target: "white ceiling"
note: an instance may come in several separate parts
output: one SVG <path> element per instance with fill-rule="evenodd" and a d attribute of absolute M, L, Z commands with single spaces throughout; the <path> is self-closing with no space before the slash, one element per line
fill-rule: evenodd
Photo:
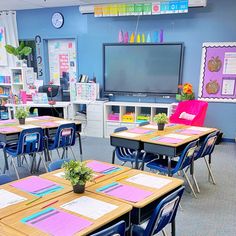
<path fill-rule="evenodd" d="M 112 3 L 117 2 L 134 2 L 133 0 L 87 0 L 0 0 L 0 10 L 16 10 L 31 9 L 42 8 L 57 7 L 70 6 L 74 6 L 92 4 Z M 140 2 L 138 1 L 134 1 L 136 2 Z M 144 2 L 145 0 L 141 1 Z"/>

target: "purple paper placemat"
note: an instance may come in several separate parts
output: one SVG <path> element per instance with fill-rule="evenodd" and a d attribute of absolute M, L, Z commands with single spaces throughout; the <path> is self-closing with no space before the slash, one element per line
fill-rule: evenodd
<path fill-rule="evenodd" d="M 188 129 L 185 130 L 183 130 L 178 133 L 183 134 L 196 135 L 203 133 L 200 131 Z"/>
<path fill-rule="evenodd" d="M 36 119 L 43 120 L 48 120 L 53 119 L 53 117 L 47 116 L 38 116 L 40 117 L 35 117 Z"/>
<path fill-rule="evenodd" d="M 49 122 L 51 121 L 47 122 L 42 122 L 41 124 L 42 126 L 53 127 L 58 126 L 53 122 Z"/>
<path fill-rule="evenodd" d="M 183 142 L 183 139 L 180 139 L 168 137 L 164 137 L 159 139 L 158 138 L 157 142 L 160 142 L 173 144 Z"/>
<path fill-rule="evenodd" d="M 103 192 L 109 196 L 113 196 L 127 201 L 133 202 L 137 202 L 141 201 L 149 196 L 153 194 L 151 191 L 144 190 L 139 188 L 127 185 L 119 185 L 115 187 L 109 190 L 109 189 Z"/>
<path fill-rule="evenodd" d="M 2 127 L 1 129 L 0 127 L 0 132 L 14 132 L 18 131 L 18 129 L 14 127 Z"/>
<path fill-rule="evenodd" d="M 22 220 L 26 224 L 36 228 L 44 232 L 54 236 L 71 236 L 77 233 L 93 224 L 93 223 L 87 220 L 69 213 L 52 208 L 49 208 L 36 214 L 30 217 L 28 217 Z"/>
<path fill-rule="evenodd" d="M 145 129 L 137 128 L 133 128 L 135 129 L 128 130 L 128 132 L 139 134 L 146 134 L 151 133 L 154 131 Z"/>
<path fill-rule="evenodd" d="M 14 123 L 17 123 L 17 120 L 15 119 L 11 119 L 9 120 L 2 120 L 1 119 L 0 124 L 7 124 L 12 123 L 10 124 Z"/>
<path fill-rule="evenodd" d="M 114 166 L 109 164 L 102 163 L 97 161 L 92 161 L 86 164 L 87 166 L 87 167 L 91 168 L 94 172 L 103 172 L 110 169 L 114 168 Z"/>
<path fill-rule="evenodd" d="M 42 190 L 53 187 L 59 185 L 54 182 L 41 178 L 37 176 L 32 176 L 28 178 L 27 179 L 23 179 L 16 182 L 9 184 L 12 186 L 19 189 L 30 193 L 34 192 L 38 192 L 41 190 Z"/>

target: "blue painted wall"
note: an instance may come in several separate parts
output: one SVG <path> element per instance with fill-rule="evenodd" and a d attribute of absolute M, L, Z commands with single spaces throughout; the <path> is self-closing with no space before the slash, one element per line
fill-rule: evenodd
<path fill-rule="evenodd" d="M 79 73 L 88 74 L 91 78 L 94 73 L 99 83 L 102 84 L 102 43 L 107 42 L 117 42 L 119 30 L 134 32 L 137 24 L 137 17 L 122 17 L 96 18 L 92 15 L 81 15 L 78 7 L 68 7 L 64 8 L 57 8 L 17 11 L 17 18 L 19 39 L 33 39 L 36 35 L 40 35 L 44 39 L 73 37 L 78 39 L 78 61 Z M 211 42 L 236 41 L 236 29 L 235 20 L 236 4 L 235 0 L 229 0 L 225 1 L 219 0 L 208 0 L 208 6 L 205 8 L 190 9 L 188 14 L 165 15 L 153 16 L 141 16 L 138 25 L 138 32 L 153 32 L 164 28 L 164 42 L 184 42 L 186 47 L 185 54 L 183 76 L 184 82 L 191 82 L 193 85 L 197 94 L 198 89 L 201 58 L 201 46 L 203 42 Z M 220 128 L 224 133 L 224 137 L 232 139 L 236 137 L 236 103 L 210 103 L 206 119 L 206 126 Z M 51 16 L 55 11 L 59 11 L 64 14 L 65 24 L 61 29 L 53 29 L 51 22 Z M 172 100 L 164 99 L 147 99 L 147 101 L 169 102 Z"/>

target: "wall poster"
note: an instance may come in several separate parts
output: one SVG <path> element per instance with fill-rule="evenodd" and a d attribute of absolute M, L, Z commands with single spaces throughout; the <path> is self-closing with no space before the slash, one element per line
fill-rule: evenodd
<path fill-rule="evenodd" d="M 216 43 L 204 43 L 202 49 L 202 57 L 200 77 L 199 92 L 199 99 L 208 101 L 217 102 L 236 102 L 236 42 L 224 42 Z"/>
<path fill-rule="evenodd" d="M 0 66 L 7 66 L 8 64 L 7 57 L 7 53 L 5 47 L 6 43 L 5 28 L 1 26 L 0 27 Z"/>
<path fill-rule="evenodd" d="M 48 40 L 48 51 L 49 65 L 50 81 L 57 85 L 60 85 L 60 81 L 61 79 L 68 80 L 75 80 L 76 78 L 77 65 L 76 60 L 76 46 L 75 39 L 55 39 L 51 40 Z"/>

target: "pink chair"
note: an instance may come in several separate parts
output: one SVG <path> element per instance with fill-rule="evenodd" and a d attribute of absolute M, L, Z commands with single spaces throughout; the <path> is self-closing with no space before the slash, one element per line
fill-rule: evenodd
<path fill-rule="evenodd" d="M 190 100 L 186 101 L 183 101 L 179 103 L 174 114 L 171 115 L 169 121 L 172 123 L 182 124 L 196 126 L 203 126 L 206 114 L 207 109 L 208 107 L 208 103 L 203 101 L 195 100 Z"/>

